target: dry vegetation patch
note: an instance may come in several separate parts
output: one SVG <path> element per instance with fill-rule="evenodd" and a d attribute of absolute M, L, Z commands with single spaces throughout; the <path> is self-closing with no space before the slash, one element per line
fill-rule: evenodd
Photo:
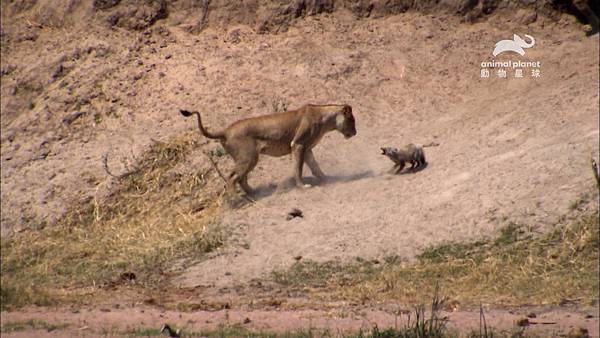
<path fill-rule="evenodd" d="M 409 262 L 397 257 L 388 257 L 383 262 L 358 259 L 353 263 L 301 261 L 287 270 L 273 272 L 273 281 L 284 287 L 299 290 L 315 298 L 344 299 L 363 304 L 375 301 L 398 301 L 404 304 L 418 304 L 431 295 L 438 283 L 443 292 L 450 300 L 447 306 L 451 309 L 460 305 L 473 306 L 480 303 L 512 305 L 533 304 L 598 304 L 598 213 L 594 210 L 569 223 L 557 223 L 550 232 L 540 235 L 533 232 L 531 228 L 513 223 L 506 225 L 494 239 L 463 243 L 446 243 L 427 248 L 418 258 L 416 262 Z"/>
<path fill-rule="evenodd" d="M 175 138 L 166 143 L 156 142 L 138 159 L 133 171 L 120 178 L 110 195 L 104 200 L 91 199 L 82 205 L 76 206 L 57 225 L 36 231 L 27 231 L 19 233 L 2 243 L 2 308 L 13 308 L 28 304 L 49 305 L 76 295 L 90 294 L 95 287 L 115 287 L 121 284 L 133 284 L 145 287 L 156 287 L 177 271 L 173 266 L 185 267 L 185 260 L 194 260 L 222 245 L 224 241 L 223 231 L 214 221 L 221 200 L 214 189 L 210 190 L 208 182 L 212 179 L 211 167 L 206 167 L 194 172 L 176 169 L 177 164 L 183 163 L 188 155 L 198 146 L 195 135 L 186 134 Z"/>

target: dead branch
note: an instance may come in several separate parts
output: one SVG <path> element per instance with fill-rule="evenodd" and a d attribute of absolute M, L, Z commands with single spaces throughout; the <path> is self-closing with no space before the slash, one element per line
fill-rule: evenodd
<path fill-rule="evenodd" d="M 206 152 L 202 152 L 206 155 L 210 162 L 212 166 L 221 178 L 225 184 L 227 184 L 227 180 L 226 179 L 218 167 L 216 163 L 210 154 L 211 153 Z"/>
<path fill-rule="evenodd" d="M 206 155 L 210 162 L 213 167 L 225 184 L 226 185 L 228 184 L 227 180 L 218 167 L 217 164 L 212 157 L 209 152 L 204 151 L 203 153 Z M 251 203 L 255 203 L 256 201 L 248 196 L 244 195 L 243 194 L 243 198 L 247 200 L 247 201 Z"/>
<path fill-rule="evenodd" d="M 597 163 L 594 158 L 591 158 L 591 164 L 594 174 L 597 184 L 600 185 L 600 168 L 599 168 Z"/>
<path fill-rule="evenodd" d="M 109 169 L 108 164 L 108 153 L 102 156 L 102 161 L 103 167 L 106 173 L 110 176 L 119 180 L 136 173 L 140 171 L 140 168 L 135 168 L 122 174 L 118 175 L 113 174 Z"/>

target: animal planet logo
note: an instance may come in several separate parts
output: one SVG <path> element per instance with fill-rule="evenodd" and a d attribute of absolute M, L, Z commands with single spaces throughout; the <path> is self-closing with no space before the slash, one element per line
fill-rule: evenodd
<path fill-rule="evenodd" d="M 497 42 L 494 49 L 492 53 L 494 57 L 502 53 L 510 51 L 517 53 L 523 56 L 525 52 L 524 48 L 532 48 L 535 44 L 535 39 L 529 35 L 524 35 L 532 42 L 528 43 L 522 38 L 516 34 L 513 35 L 513 40 L 502 40 Z"/>
<path fill-rule="evenodd" d="M 541 61 L 532 61 L 514 60 L 502 61 L 493 60 L 489 61 L 484 61 L 481 63 L 480 76 L 482 78 L 490 78 L 493 71 L 498 78 L 507 78 L 509 74 L 510 69 L 512 69 L 514 78 L 524 78 L 528 72 L 532 78 L 538 78 L 542 75 L 540 69 L 541 65 Z M 509 52 L 513 52 L 525 56 L 525 48 L 532 48 L 535 44 L 535 39 L 529 35 L 523 35 L 530 41 L 528 42 L 515 33 L 513 36 L 513 40 L 501 40 L 497 42 L 492 53 L 494 57 L 502 53 Z"/>

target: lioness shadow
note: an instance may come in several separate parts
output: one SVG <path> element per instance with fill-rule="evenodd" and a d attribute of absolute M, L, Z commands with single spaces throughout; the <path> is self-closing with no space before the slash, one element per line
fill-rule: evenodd
<path fill-rule="evenodd" d="M 338 175 L 326 176 L 323 180 L 319 180 L 315 177 L 311 176 L 307 176 L 303 177 L 304 182 L 313 186 L 325 186 L 340 183 L 355 181 L 375 176 L 374 175 L 373 171 L 369 170 L 347 175 Z M 278 184 L 273 183 L 256 187 L 250 197 L 256 200 L 264 198 L 274 194 L 275 193 L 287 192 L 297 188 L 293 178 L 289 178 Z"/>

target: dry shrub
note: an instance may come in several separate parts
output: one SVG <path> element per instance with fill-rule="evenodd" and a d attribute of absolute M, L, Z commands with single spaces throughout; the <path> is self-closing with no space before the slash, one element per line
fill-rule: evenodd
<path fill-rule="evenodd" d="M 2 308 L 11 308 L 33 303 L 48 305 L 67 298 L 92 292 L 94 287 L 119 285 L 122 275 L 129 276 L 128 280 L 145 287 L 158 287 L 171 275 L 184 266 L 185 260 L 194 260 L 222 245 L 224 241 L 224 232 L 214 222 L 221 200 L 217 194 L 206 189 L 208 180 L 217 179 L 209 174 L 210 168 L 196 172 L 181 172 L 174 169 L 196 146 L 197 135 L 185 135 L 164 143 L 155 143 L 141 156 L 136 165 L 138 170 L 120 180 L 112 193 L 104 200 L 91 199 L 82 205 L 75 206 L 57 225 L 40 230 L 19 233 L 2 243 Z"/>

